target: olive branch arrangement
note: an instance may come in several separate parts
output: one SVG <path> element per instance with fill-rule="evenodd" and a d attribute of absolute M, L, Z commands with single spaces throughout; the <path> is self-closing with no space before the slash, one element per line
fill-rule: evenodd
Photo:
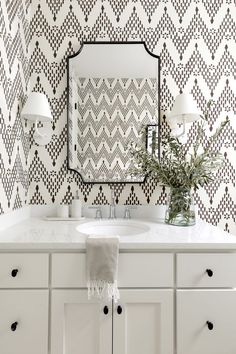
<path fill-rule="evenodd" d="M 195 142 L 192 147 L 192 153 L 186 152 L 185 144 L 181 143 L 179 139 L 170 135 L 167 136 L 162 143 L 162 153 L 160 159 L 157 156 L 157 152 L 151 153 L 142 145 L 136 144 L 131 146 L 130 151 L 134 164 L 130 173 L 134 176 L 151 177 L 155 179 L 161 184 L 172 188 L 191 189 L 191 188 L 198 189 L 198 188 L 208 184 L 214 180 L 214 174 L 222 164 L 223 160 L 223 157 L 221 153 L 214 150 L 214 144 L 222 133 L 225 127 L 229 122 L 228 116 L 220 125 L 212 136 L 211 135 L 206 142 L 204 133 L 212 101 L 209 101 L 207 105 L 207 109 L 198 125 Z M 200 153 L 200 147 L 202 151 Z"/>
<path fill-rule="evenodd" d="M 142 142 L 131 145 L 130 151 L 132 158 L 132 168 L 129 173 L 134 176 L 151 177 L 161 184 L 170 188 L 171 192 L 170 197 L 168 211 L 165 218 L 165 222 L 173 225 L 186 226 L 195 224 L 195 214 L 191 207 L 192 202 L 191 191 L 208 184 L 214 180 L 215 173 L 223 163 L 223 157 L 221 153 L 214 150 L 214 145 L 229 121 L 228 117 L 223 121 L 213 135 L 206 140 L 205 135 L 205 125 L 208 119 L 209 111 L 212 101 L 208 101 L 207 108 L 197 128 L 196 139 L 190 148 L 191 153 L 187 151 L 186 146 L 176 137 L 168 135 L 162 143 L 163 149 L 159 160 L 157 150 L 158 145 L 154 139 L 150 147 L 151 153 L 145 148 L 143 143 L 145 134 L 142 134 Z"/>

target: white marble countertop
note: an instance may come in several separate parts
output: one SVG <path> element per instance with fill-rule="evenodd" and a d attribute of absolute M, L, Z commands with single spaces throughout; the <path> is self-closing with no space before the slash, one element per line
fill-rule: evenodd
<path fill-rule="evenodd" d="M 170 226 L 159 220 L 144 220 L 136 219 L 146 223 L 150 227 L 150 231 L 146 235 L 128 236 L 120 236 L 120 249 L 124 251 L 127 250 L 151 250 L 212 250 L 236 250 L 236 236 L 227 233 L 214 226 L 208 224 L 202 221 L 198 220 L 195 226 L 185 227 Z M 46 250 L 65 251 L 85 250 L 85 244 L 86 236 L 75 230 L 79 223 L 86 222 L 92 219 L 86 219 L 82 221 L 48 221 L 41 218 L 30 218 L 0 232 L 0 251 L 13 250 Z M 136 218 L 131 220 L 135 222 Z"/>

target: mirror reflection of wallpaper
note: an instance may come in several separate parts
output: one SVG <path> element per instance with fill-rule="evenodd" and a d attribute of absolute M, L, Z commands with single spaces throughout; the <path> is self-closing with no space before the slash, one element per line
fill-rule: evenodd
<path fill-rule="evenodd" d="M 74 155 L 71 158 L 71 162 L 82 175 L 85 181 L 131 181 L 131 176 L 126 172 L 132 167 L 132 163 L 128 149 L 129 144 L 133 141 L 141 140 L 140 131 L 142 126 L 158 124 L 156 115 L 158 111 L 157 102 L 157 78 L 77 78 L 77 93 L 74 84 L 72 93 L 74 103 L 71 108 L 75 110 L 72 130 L 73 134 Z M 132 178 L 132 181 L 139 181 L 139 179 Z"/>

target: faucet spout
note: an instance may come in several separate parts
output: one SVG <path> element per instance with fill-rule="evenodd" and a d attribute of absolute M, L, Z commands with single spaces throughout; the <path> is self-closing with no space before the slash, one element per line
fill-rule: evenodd
<path fill-rule="evenodd" d="M 109 219 L 115 219 L 116 217 L 116 206 L 115 193 L 114 189 L 111 189 L 111 199 L 110 206 L 109 215 Z"/>

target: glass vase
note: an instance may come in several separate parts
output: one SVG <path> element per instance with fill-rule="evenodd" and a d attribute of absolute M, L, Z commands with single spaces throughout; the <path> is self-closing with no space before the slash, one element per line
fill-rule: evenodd
<path fill-rule="evenodd" d="M 171 188 L 168 198 L 166 211 L 165 218 L 165 223 L 178 226 L 190 226 L 195 224 L 196 220 L 195 213 L 195 209 L 191 189 L 181 187 L 177 188 Z"/>

